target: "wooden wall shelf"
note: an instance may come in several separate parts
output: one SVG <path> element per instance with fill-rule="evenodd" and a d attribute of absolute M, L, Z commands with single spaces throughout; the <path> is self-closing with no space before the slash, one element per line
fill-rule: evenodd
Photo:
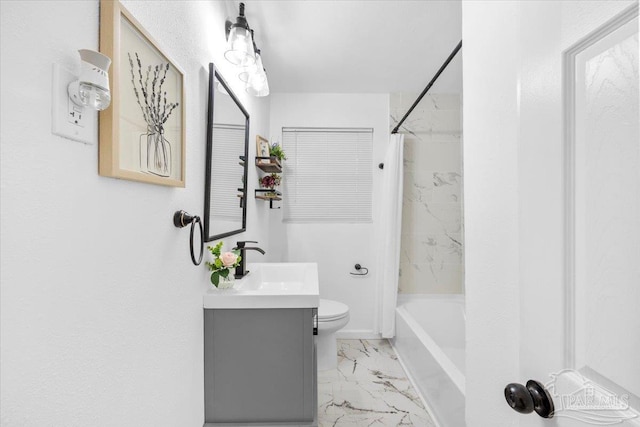
<path fill-rule="evenodd" d="M 280 209 L 280 207 L 274 208 L 273 203 L 275 201 L 282 201 L 282 193 L 276 190 L 270 189 L 255 189 L 255 198 L 262 200 L 269 201 L 270 209 Z"/>
<path fill-rule="evenodd" d="M 256 157 L 255 162 L 256 166 L 263 171 L 269 173 L 278 173 L 282 172 L 282 168 L 281 164 L 277 158 L 265 157 Z"/>

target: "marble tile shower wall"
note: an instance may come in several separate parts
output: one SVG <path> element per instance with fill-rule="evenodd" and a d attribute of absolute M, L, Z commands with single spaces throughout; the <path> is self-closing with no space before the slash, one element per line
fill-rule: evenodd
<path fill-rule="evenodd" d="M 404 187 L 399 292 L 406 294 L 463 293 L 463 267 L 462 180 L 462 139 L 460 94 L 436 94 L 426 96 L 404 123 L 401 132 L 405 134 L 404 163 Z M 390 98 L 390 123 L 393 128 L 415 100 L 419 94 L 392 94 Z"/>

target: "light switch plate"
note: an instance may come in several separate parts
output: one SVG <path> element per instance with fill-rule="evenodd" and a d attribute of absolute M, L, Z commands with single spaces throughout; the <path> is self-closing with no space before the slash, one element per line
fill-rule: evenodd
<path fill-rule="evenodd" d="M 58 64 L 53 64 L 52 95 L 52 133 L 69 139 L 87 144 L 93 144 L 96 139 L 97 112 L 88 108 L 79 107 L 70 100 L 67 90 L 68 84 L 77 79 L 75 75 Z"/>

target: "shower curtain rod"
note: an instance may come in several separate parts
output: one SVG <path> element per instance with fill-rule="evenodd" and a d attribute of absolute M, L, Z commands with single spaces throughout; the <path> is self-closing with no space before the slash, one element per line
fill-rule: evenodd
<path fill-rule="evenodd" d="M 426 94 L 439 77 L 440 75 L 449 64 L 461 48 L 462 46 L 462 40 L 461 40 L 434 76 L 407 112 L 392 131 L 391 134 L 396 134 L 403 123 Z"/>

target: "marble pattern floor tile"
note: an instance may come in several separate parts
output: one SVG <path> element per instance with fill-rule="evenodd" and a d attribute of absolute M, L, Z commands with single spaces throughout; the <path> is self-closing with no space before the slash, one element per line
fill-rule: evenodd
<path fill-rule="evenodd" d="M 341 426 L 408 426 L 431 427 L 435 425 L 408 379 L 393 350 L 387 340 L 338 340 L 338 369 L 318 372 L 318 421 L 320 427 Z"/>

